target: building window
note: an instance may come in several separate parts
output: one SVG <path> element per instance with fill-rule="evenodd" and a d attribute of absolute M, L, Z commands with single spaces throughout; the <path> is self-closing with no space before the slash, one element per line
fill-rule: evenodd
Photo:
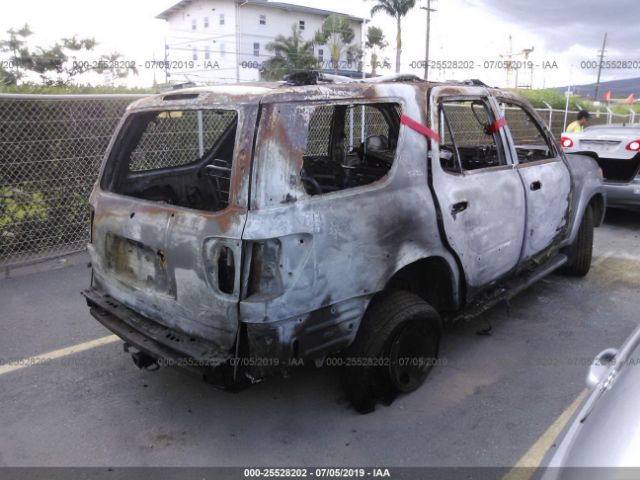
<path fill-rule="evenodd" d="M 194 61 L 198 60 L 198 52 L 196 47 L 193 47 L 192 50 L 192 58 Z"/>
<path fill-rule="evenodd" d="M 207 16 L 205 17 L 204 18 L 203 27 L 205 28 L 209 28 L 209 17 Z"/>
<path fill-rule="evenodd" d="M 257 43 L 257 42 L 253 44 L 253 54 L 255 57 L 259 57 L 260 55 L 260 43 Z"/>
<path fill-rule="evenodd" d="M 222 12 L 219 16 L 219 25 L 225 25 L 225 14 L 223 13 Z"/>
<path fill-rule="evenodd" d="M 195 18 L 191 20 L 191 26 L 192 30 L 196 30 L 197 28 L 197 21 Z"/>
<path fill-rule="evenodd" d="M 260 15 L 259 20 L 260 25 L 266 25 L 266 15 Z"/>
<path fill-rule="evenodd" d="M 318 52 L 318 58 L 319 62 L 324 62 L 324 51 L 323 49 L 319 49 Z"/>
<path fill-rule="evenodd" d="M 204 59 L 206 60 L 210 60 L 211 54 L 210 48 L 209 46 L 205 46 L 204 51 Z"/>
<path fill-rule="evenodd" d="M 304 31 L 306 25 L 304 20 L 300 20 L 299 23 L 299 29 L 300 31 Z"/>
<path fill-rule="evenodd" d="M 225 56 L 226 52 L 226 47 L 224 43 L 220 43 L 220 56 L 223 57 Z"/>

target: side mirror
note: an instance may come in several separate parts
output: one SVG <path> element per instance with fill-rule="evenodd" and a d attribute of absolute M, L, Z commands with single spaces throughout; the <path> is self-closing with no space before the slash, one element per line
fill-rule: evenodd
<path fill-rule="evenodd" d="M 586 379 L 586 384 L 588 388 L 593 389 L 605 379 L 605 376 L 609 370 L 615 363 L 615 358 L 618 354 L 618 349 L 610 348 L 599 353 L 595 358 L 588 372 Z"/>

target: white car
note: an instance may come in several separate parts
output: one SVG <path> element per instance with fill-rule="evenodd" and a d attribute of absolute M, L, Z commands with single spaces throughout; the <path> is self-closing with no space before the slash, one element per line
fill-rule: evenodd
<path fill-rule="evenodd" d="M 613 124 L 587 127 L 580 133 L 563 133 L 561 137 L 561 145 L 566 153 L 578 153 L 590 156 L 596 160 L 603 171 L 605 188 L 607 192 L 609 206 L 620 207 L 640 207 L 640 124 Z"/>

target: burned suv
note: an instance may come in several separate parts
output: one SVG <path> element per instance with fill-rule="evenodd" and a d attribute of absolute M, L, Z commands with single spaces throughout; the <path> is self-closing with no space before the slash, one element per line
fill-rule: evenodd
<path fill-rule="evenodd" d="M 132 348 L 138 367 L 159 363 L 179 365 L 201 373 L 206 381 L 223 388 L 238 388 L 308 361 L 330 358 L 342 367 L 347 396 L 358 411 L 371 411 L 377 401 L 419 388 L 435 362 L 443 323 L 475 316 L 559 268 L 572 275 L 585 275 L 590 267 L 594 226 L 601 224 L 605 203 L 598 166 L 588 157 L 566 156 L 532 108 L 518 96 L 474 82 L 437 84 L 402 76 L 357 82 L 316 79 L 304 85 L 276 84 L 214 86 L 179 90 L 142 99 L 129 107 L 110 145 L 91 199 L 92 217 L 90 246 L 93 274 L 90 288 L 84 293 L 93 316 Z"/>

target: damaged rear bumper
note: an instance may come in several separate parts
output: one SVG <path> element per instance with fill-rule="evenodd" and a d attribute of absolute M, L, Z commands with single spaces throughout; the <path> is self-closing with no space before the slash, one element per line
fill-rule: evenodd
<path fill-rule="evenodd" d="M 237 369 L 232 368 L 233 354 L 220 348 L 214 343 L 176 331 L 142 316 L 95 287 L 82 292 L 94 318 L 129 345 L 155 360 L 161 366 L 178 366 L 201 376 L 206 382 L 223 389 L 235 389 L 247 383 L 246 379 L 239 381 Z"/>

